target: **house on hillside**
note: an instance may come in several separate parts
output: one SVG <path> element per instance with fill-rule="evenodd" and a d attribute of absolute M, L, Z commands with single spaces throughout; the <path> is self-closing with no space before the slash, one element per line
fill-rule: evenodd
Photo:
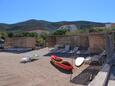
<path fill-rule="evenodd" d="M 70 25 L 64 25 L 58 28 L 60 29 L 57 30 L 63 30 L 74 31 L 78 29 L 76 25 L 72 24 Z"/>
<path fill-rule="evenodd" d="M 115 28 L 115 23 L 112 23 L 112 26 L 110 27 Z"/>
<path fill-rule="evenodd" d="M 106 28 L 111 29 L 112 27 L 112 23 L 106 23 L 105 26 Z"/>

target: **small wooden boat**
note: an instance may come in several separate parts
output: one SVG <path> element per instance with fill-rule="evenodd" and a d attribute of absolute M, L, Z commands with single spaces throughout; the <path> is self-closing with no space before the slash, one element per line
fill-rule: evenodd
<path fill-rule="evenodd" d="M 63 61 L 63 59 L 57 56 L 53 55 L 51 57 L 51 62 L 56 66 L 62 69 L 69 71 L 73 69 L 73 66 L 67 61 Z"/>

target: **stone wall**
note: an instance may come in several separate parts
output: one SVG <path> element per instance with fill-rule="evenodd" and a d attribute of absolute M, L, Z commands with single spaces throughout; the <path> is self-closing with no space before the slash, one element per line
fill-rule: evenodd
<path fill-rule="evenodd" d="M 106 48 L 108 43 L 106 42 L 108 42 L 112 45 L 110 46 L 113 46 L 113 43 L 110 42 L 113 41 L 113 37 L 112 34 L 107 35 L 110 37 L 106 37 L 105 34 L 106 33 L 92 33 L 90 34 L 85 35 L 87 34 L 83 35 L 85 34 L 78 35 L 68 36 L 54 36 L 50 37 L 50 41 L 47 41 L 48 45 L 49 43 L 51 47 L 52 44 L 52 48 L 55 44 L 57 44 L 62 46 L 68 44 L 72 46 L 77 46 L 82 48 L 86 48 L 85 49 L 89 47 L 89 48 L 92 54 L 93 53 L 98 53 L 103 52 L 101 51 L 108 49 Z M 109 41 L 107 41 L 108 39 Z"/>
<path fill-rule="evenodd" d="M 85 48 L 88 48 L 89 46 L 88 36 L 86 35 L 75 35 L 71 36 L 49 36 L 46 41 L 46 45 L 49 47 L 52 47 L 57 44 L 61 46 L 68 44 L 72 46 L 77 46 Z"/>
<path fill-rule="evenodd" d="M 103 51 L 104 50 L 106 50 L 106 52 L 111 52 L 112 54 L 114 47 L 114 41 L 113 43 L 114 39 L 114 35 L 111 33 L 106 33 L 108 34 L 102 33 L 98 33 L 94 34 L 90 34 L 89 37 L 89 43 L 90 49 L 92 53 L 99 53 Z"/>
<path fill-rule="evenodd" d="M 35 48 L 36 42 L 35 38 L 31 37 L 15 37 L 11 38 L 6 38 L 5 41 L 4 48 Z"/>
<path fill-rule="evenodd" d="M 99 53 L 104 50 L 105 50 L 106 45 L 106 41 L 105 36 L 104 34 L 90 34 L 89 37 L 89 44 L 91 53 Z"/>
<path fill-rule="evenodd" d="M 54 36 L 49 36 L 46 40 L 46 46 L 49 47 L 54 47 L 56 44 L 56 37 Z"/>
<path fill-rule="evenodd" d="M 68 44 L 72 46 L 76 46 L 84 48 L 88 48 L 89 44 L 88 41 L 89 43 L 88 38 L 88 36 L 86 35 L 77 35 L 75 36 L 60 36 L 56 37 L 56 44 L 63 45 L 64 45 Z"/>

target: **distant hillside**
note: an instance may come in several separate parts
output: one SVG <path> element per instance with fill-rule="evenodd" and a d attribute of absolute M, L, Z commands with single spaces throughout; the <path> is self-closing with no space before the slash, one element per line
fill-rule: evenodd
<path fill-rule="evenodd" d="M 82 29 L 92 27 L 102 27 L 106 24 L 102 23 L 101 23 L 86 21 L 70 21 L 72 22 L 68 21 L 55 22 L 51 22 L 42 20 L 37 20 L 34 19 L 30 20 L 18 23 L 12 24 L 8 24 L 0 23 L 0 31 L 18 31 L 16 30 L 26 31 L 39 30 L 43 30 L 52 31 L 57 29 L 61 26 L 63 25 L 74 24 L 79 28 Z"/>

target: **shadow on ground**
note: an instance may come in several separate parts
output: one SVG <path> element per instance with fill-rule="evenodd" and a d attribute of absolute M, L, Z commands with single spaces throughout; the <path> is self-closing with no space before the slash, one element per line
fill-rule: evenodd
<path fill-rule="evenodd" d="M 72 54 L 62 53 L 49 53 L 43 56 L 47 56 L 56 55 L 60 57 L 64 57 L 68 58 L 72 56 Z"/>
<path fill-rule="evenodd" d="M 29 52 L 36 50 L 44 49 L 42 47 L 40 48 L 32 49 L 28 49 L 24 48 L 24 50 L 22 49 L 23 50 L 18 50 L 21 48 L 12 50 L 12 47 L 11 50 L 5 49 L 0 50 L 0 52 L 6 52 L 10 53 L 19 54 Z"/>
<path fill-rule="evenodd" d="M 81 57 L 86 57 L 90 55 L 86 54 L 78 54 L 66 53 L 47 53 L 47 54 L 43 56 L 46 56 L 57 55 L 57 56 L 65 58 L 73 58 L 71 57 L 77 58 L 78 56 Z"/>
<path fill-rule="evenodd" d="M 100 66 L 96 66 L 92 65 L 90 66 L 83 71 L 77 76 L 73 78 L 70 82 L 74 83 L 74 84 L 87 85 L 92 81 L 99 71 L 100 70 Z"/>
<path fill-rule="evenodd" d="M 2 52 L 6 52 L 10 53 L 19 54 L 29 52 L 33 51 L 33 50 L 21 51 L 17 51 L 5 50 L 0 51 Z"/>
<path fill-rule="evenodd" d="M 63 73 L 68 74 L 73 74 L 73 72 L 72 71 L 68 71 L 61 68 L 57 66 L 56 66 L 51 62 L 50 62 L 56 69 Z"/>

